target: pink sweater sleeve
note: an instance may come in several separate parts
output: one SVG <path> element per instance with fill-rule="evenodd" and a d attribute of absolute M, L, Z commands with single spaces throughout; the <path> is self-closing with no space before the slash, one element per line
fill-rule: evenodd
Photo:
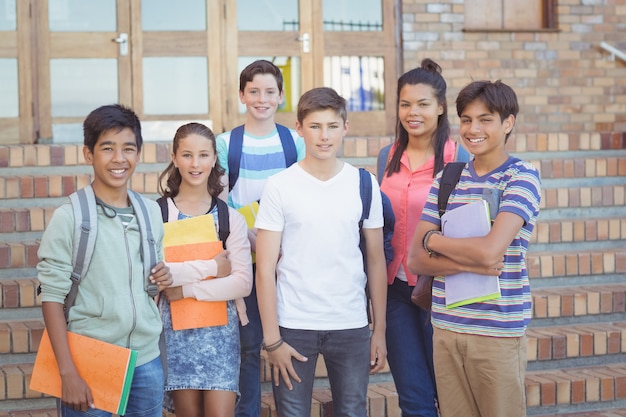
<path fill-rule="evenodd" d="M 252 286 L 252 266 L 249 241 L 247 235 L 247 226 L 244 217 L 234 209 L 229 208 L 230 228 L 230 234 L 227 240 L 226 245 L 231 263 L 231 274 L 225 277 L 203 280 L 198 280 L 198 275 L 184 278 L 191 281 L 182 285 L 184 298 L 193 298 L 203 301 L 226 301 L 244 297 L 250 294 Z M 194 261 L 198 264 L 195 269 L 199 271 L 204 269 L 199 265 L 211 261 Z"/>

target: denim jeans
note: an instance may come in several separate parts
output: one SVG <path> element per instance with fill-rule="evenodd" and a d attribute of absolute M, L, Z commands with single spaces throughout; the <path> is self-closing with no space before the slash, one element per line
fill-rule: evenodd
<path fill-rule="evenodd" d="M 249 323 L 245 326 L 240 326 L 241 361 L 240 368 L 239 386 L 240 396 L 236 409 L 236 417 L 259 417 L 261 413 L 261 394 L 260 371 L 260 347 L 263 335 L 256 293 L 256 286 L 254 282 L 252 290 L 250 295 L 244 299 L 246 306 Z"/>
<path fill-rule="evenodd" d="M 164 376 L 160 356 L 153 360 L 136 368 L 133 378 L 125 417 L 162 417 L 162 405 L 164 385 Z M 108 417 L 112 415 L 111 413 L 96 409 L 90 409 L 85 412 L 77 411 L 61 406 L 61 417 Z"/>
<path fill-rule="evenodd" d="M 309 416 L 311 412 L 312 391 L 315 377 L 316 362 L 319 354 L 323 355 L 327 370 L 333 401 L 334 417 L 367 417 L 367 389 L 369 380 L 370 340 L 369 326 L 358 329 L 338 330 L 328 331 L 300 330 L 280 328 L 282 338 L 297 351 L 309 359 L 305 362 L 292 360 L 296 372 L 302 381 L 300 384 L 292 380 L 293 390 L 289 390 L 281 378 L 277 387 L 273 382 L 274 399 L 276 403 L 277 414 L 283 417 L 296 417 Z"/>
<path fill-rule="evenodd" d="M 435 405 L 436 393 L 433 360 L 432 328 L 429 313 L 413 304 L 410 299 L 412 288 L 405 282 L 395 278 L 392 285 L 388 286 L 387 299 L 387 320 L 386 337 L 388 354 L 387 358 L 399 398 L 399 403 L 403 417 L 437 417 L 437 411 Z"/>

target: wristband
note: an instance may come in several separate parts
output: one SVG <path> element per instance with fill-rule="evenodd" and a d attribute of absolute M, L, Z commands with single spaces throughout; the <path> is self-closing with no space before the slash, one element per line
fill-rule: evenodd
<path fill-rule="evenodd" d="M 272 352 L 278 349 L 284 342 L 283 338 L 281 338 L 276 342 L 272 344 L 268 345 L 267 345 L 263 342 L 261 345 L 261 349 L 262 349 L 268 352 Z"/>
<path fill-rule="evenodd" d="M 422 243 L 424 250 L 428 253 L 429 257 L 438 257 L 438 253 L 432 250 L 428 247 L 428 242 L 431 236 L 434 234 L 442 235 L 441 231 L 434 229 L 432 229 L 427 232 L 424 236 Z"/>

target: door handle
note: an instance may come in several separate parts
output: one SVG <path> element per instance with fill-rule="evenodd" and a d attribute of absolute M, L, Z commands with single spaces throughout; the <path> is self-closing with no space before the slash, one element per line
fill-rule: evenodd
<path fill-rule="evenodd" d="M 301 37 L 296 38 L 296 40 L 300 41 L 302 44 L 302 52 L 305 53 L 309 53 L 310 51 L 310 36 L 308 32 L 304 32 Z"/>
<path fill-rule="evenodd" d="M 126 33 L 120 33 L 118 37 L 112 39 L 112 41 L 118 43 L 119 45 L 119 53 L 122 57 L 128 55 L 128 34 Z"/>

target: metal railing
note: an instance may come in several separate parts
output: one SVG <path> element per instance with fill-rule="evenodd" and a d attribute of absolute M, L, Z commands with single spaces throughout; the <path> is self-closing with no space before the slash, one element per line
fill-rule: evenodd
<path fill-rule="evenodd" d="M 611 59 L 614 60 L 616 56 L 617 57 L 623 61 L 626 62 L 626 53 L 605 42 L 601 42 L 600 47 L 611 54 Z"/>

